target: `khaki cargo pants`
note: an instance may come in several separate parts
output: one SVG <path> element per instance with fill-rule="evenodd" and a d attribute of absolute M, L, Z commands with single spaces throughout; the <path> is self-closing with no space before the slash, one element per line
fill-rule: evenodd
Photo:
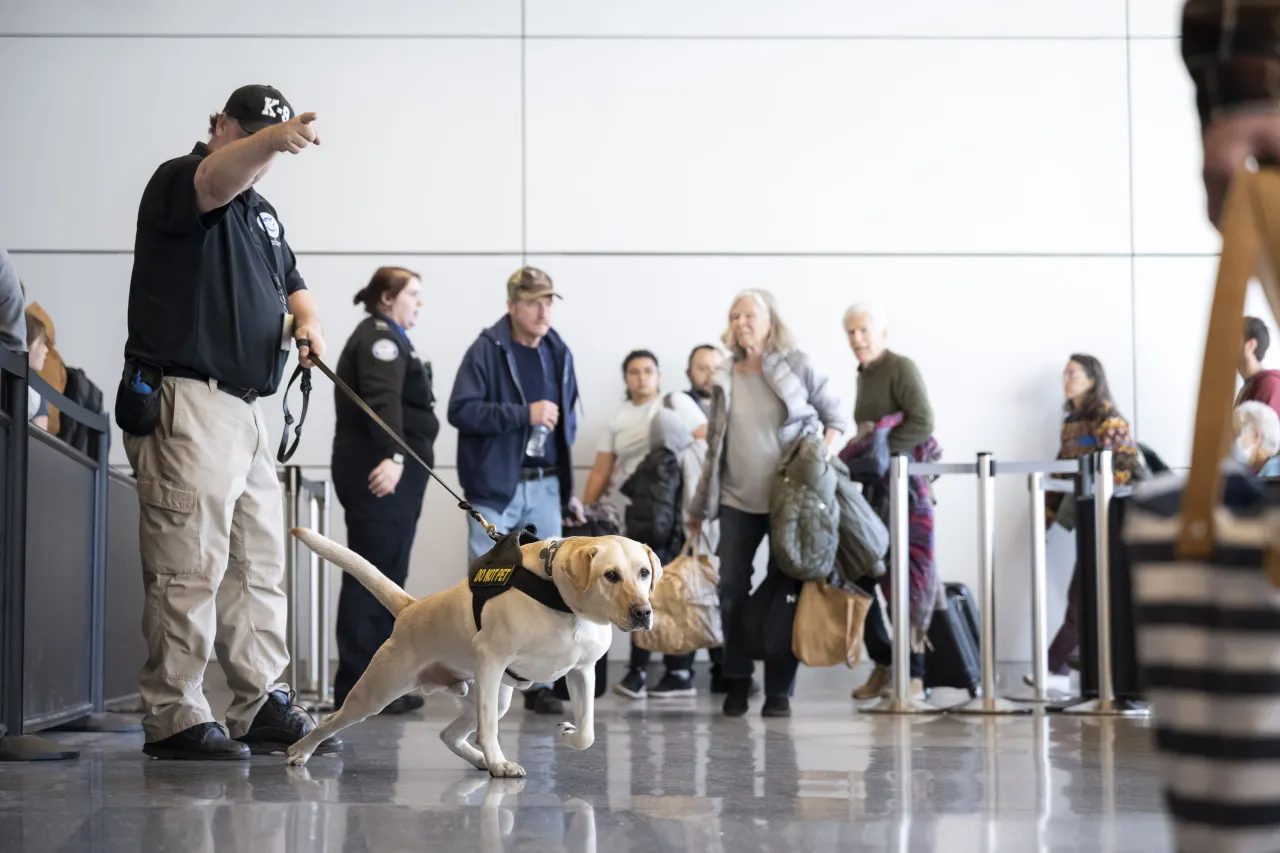
<path fill-rule="evenodd" d="M 278 681 L 289 661 L 285 638 L 287 599 L 282 589 L 284 553 L 283 500 L 266 427 L 258 403 L 249 404 L 200 381 L 166 376 L 162 384 L 160 421 L 153 434 L 143 437 L 124 435 L 124 446 L 136 476 L 140 508 L 140 545 L 145 595 L 142 629 L 150 652 L 138 682 L 146 712 L 143 722 L 147 742 L 158 741 L 199 723 L 216 721 L 203 692 L 203 676 L 212 652 L 216 653 L 234 696 L 225 719 L 231 737 L 244 735 L 269 692 L 287 687 Z"/>

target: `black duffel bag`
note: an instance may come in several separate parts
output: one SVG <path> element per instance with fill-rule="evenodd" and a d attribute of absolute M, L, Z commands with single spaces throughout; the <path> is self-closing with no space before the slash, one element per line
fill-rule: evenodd
<path fill-rule="evenodd" d="M 778 571 L 769 574 L 741 608 L 734 628 L 737 632 L 736 643 L 750 659 L 761 661 L 786 660 L 792 658 L 792 640 L 795 614 L 803 583 Z"/>

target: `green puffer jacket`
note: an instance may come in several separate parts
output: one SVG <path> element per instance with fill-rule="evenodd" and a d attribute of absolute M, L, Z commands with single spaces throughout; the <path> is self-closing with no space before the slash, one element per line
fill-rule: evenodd
<path fill-rule="evenodd" d="M 770 541 L 773 554 L 782 572 L 800 581 L 826 580 L 832 572 L 839 542 L 840 508 L 836 498 L 837 474 L 822 438 L 816 435 L 803 435 L 794 442 L 783 455 L 770 491 Z"/>

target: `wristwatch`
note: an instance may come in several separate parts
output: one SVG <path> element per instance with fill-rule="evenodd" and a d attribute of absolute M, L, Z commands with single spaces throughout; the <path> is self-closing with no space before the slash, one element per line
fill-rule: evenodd
<path fill-rule="evenodd" d="M 404 465 L 405 458 L 403 454 L 397 452 L 390 457 L 393 462 L 400 465 Z"/>

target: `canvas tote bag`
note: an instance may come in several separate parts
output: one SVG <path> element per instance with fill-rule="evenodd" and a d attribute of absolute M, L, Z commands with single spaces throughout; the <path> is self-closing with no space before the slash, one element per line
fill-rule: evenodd
<path fill-rule="evenodd" d="M 1200 381 L 1191 467 L 1186 477 L 1166 473 L 1136 489 L 1122 531 L 1132 564 L 1139 663 L 1146 695 L 1151 704 L 1165 799 L 1179 853 L 1271 853 L 1280 849 L 1280 547 L 1280 501 L 1272 489 L 1228 457 L 1235 378 L 1248 280 L 1257 273 L 1275 314 L 1280 305 L 1273 260 L 1280 256 L 1280 175 L 1273 170 L 1242 171 L 1234 178 L 1221 223 L 1223 242 Z"/>
<path fill-rule="evenodd" d="M 652 652 L 675 655 L 686 654 L 705 648 L 715 648 L 723 645 L 723 628 L 718 591 L 719 573 L 718 558 L 706 550 L 703 536 L 695 543 L 687 541 L 680 554 L 664 568 L 662 577 L 650 597 L 654 613 L 653 629 L 633 632 L 632 636 L 636 645 Z"/>

